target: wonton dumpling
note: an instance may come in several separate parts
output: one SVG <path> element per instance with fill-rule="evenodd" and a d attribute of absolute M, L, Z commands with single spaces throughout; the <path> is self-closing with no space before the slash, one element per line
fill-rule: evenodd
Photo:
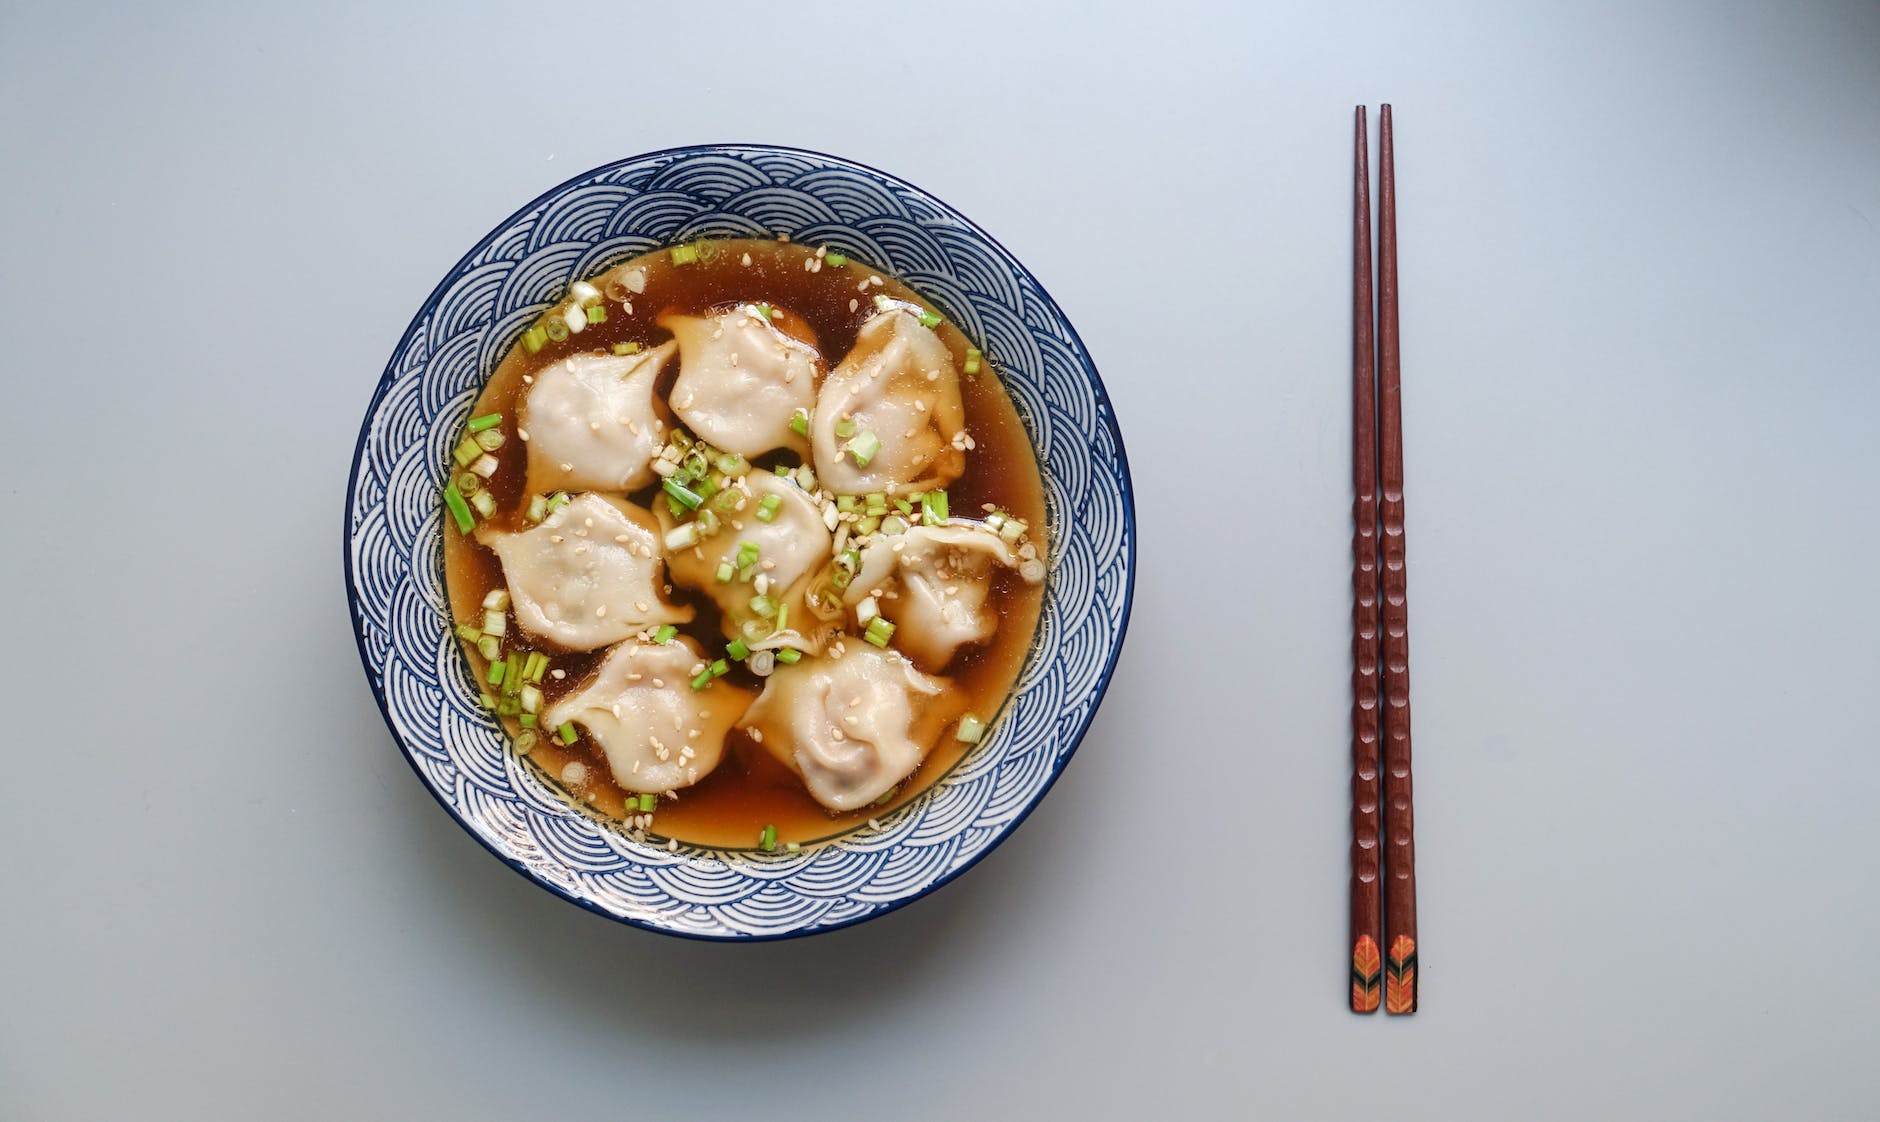
<path fill-rule="evenodd" d="M 720 680 L 697 692 L 688 687 L 696 665 L 704 661 L 692 639 L 682 637 L 662 645 L 630 639 L 611 649 L 594 675 L 547 710 L 541 724 L 551 729 L 571 721 L 583 726 L 605 754 L 616 783 L 626 791 L 659 793 L 693 784 L 711 772 L 722 759 L 726 734 L 750 706 L 754 695 Z"/>
<path fill-rule="evenodd" d="M 533 529 L 511 533 L 483 527 L 477 531 L 478 541 L 494 550 L 501 562 L 517 620 L 525 631 L 570 650 L 590 650 L 621 640 L 649 625 L 687 622 L 693 617 L 692 609 L 668 605 L 663 599 L 662 542 L 655 519 L 641 508 L 584 493 L 570 500 Z"/>
<path fill-rule="evenodd" d="M 745 622 L 756 618 L 749 605 L 756 593 L 753 581 L 718 582 L 716 574 L 720 563 L 733 562 L 744 542 L 758 547 L 757 572 L 766 576 L 766 596 L 789 607 L 788 630 L 758 639 L 743 635 L 752 650 L 788 646 L 816 653 L 822 649 L 824 628 L 804 608 L 804 595 L 814 574 L 830 556 L 833 538 L 824 521 L 819 503 L 793 482 L 757 469 L 740 480 L 749 497 L 743 510 L 718 515 L 722 529 L 695 547 L 677 551 L 669 561 L 674 581 L 709 594 L 722 609 L 724 633 L 728 639 L 738 637 Z M 773 519 L 767 523 L 755 517 L 761 501 L 771 494 L 781 499 Z M 664 504 L 659 505 L 661 527 L 669 529 L 678 524 Z"/>
<path fill-rule="evenodd" d="M 750 305 L 704 317 L 667 313 L 656 322 L 674 334 L 680 354 L 680 372 L 668 399 L 671 408 L 695 434 L 721 449 L 752 458 L 781 447 L 806 452 L 806 442 L 788 427 L 797 411 L 812 409 L 823 367 L 821 358 L 810 345 L 780 330 Z"/>
<path fill-rule="evenodd" d="M 528 433 L 528 470 L 532 492 L 592 490 L 628 492 L 652 481 L 651 463 L 664 444 L 664 427 L 653 407 L 654 386 L 660 372 L 677 348 L 670 342 L 649 351 L 629 356 L 573 355 L 540 371 L 521 402 L 518 426 Z"/>
<path fill-rule="evenodd" d="M 897 306 L 873 315 L 861 328 L 854 346 L 824 382 L 811 423 L 815 470 L 823 485 L 840 494 L 896 493 L 945 487 L 963 472 L 965 452 L 952 443 L 966 429 L 957 371 L 950 351 L 935 332 L 922 325 L 912 312 Z M 856 434 L 872 433 L 881 445 L 865 467 L 858 466 L 846 447 L 848 440 L 836 437 L 835 425 L 852 419 Z"/>
<path fill-rule="evenodd" d="M 875 593 L 892 593 L 878 600 L 879 613 L 896 625 L 894 644 L 926 670 L 942 670 L 961 646 L 987 639 L 997 630 L 998 617 L 988 604 L 994 563 L 1016 569 L 1020 563 L 1010 546 L 996 534 L 966 525 L 914 527 L 902 535 L 877 539 L 862 551 L 861 565 L 843 598 L 850 608 Z"/>
<path fill-rule="evenodd" d="M 767 679 L 763 693 L 747 712 L 742 727 L 753 731 L 763 747 L 802 778 L 811 795 L 831 810 L 846 811 L 871 804 L 916 770 L 931 745 L 916 737 L 922 727 L 933 728 L 922 712 L 947 687 L 946 681 L 923 674 L 898 653 L 854 641 L 838 656 L 806 659 L 794 665 L 780 667 Z"/>

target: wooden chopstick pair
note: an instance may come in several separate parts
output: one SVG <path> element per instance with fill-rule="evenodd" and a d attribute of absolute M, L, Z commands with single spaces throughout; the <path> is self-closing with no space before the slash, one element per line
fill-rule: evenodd
<path fill-rule="evenodd" d="M 1418 1001 L 1415 883 L 1408 658 L 1394 174 L 1391 106 L 1381 105 L 1376 299 L 1374 335 L 1367 123 L 1367 108 L 1356 108 L 1353 315 L 1353 466 L 1354 470 L 1351 880 L 1350 885 L 1351 1009 L 1370 1014 L 1382 1004 L 1389 1014 L 1414 1014 Z"/>

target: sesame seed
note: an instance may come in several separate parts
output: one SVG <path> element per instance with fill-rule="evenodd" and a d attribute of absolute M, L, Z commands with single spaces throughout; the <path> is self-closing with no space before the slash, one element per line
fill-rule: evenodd
<path fill-rule="evenodd" d="M 868 821 L 870 827 L 875 830 L 879 831 L 882 827 L 878 819 L 870 818 Z"/>
<path fill-rule="evenodd" d="M 859 301 L 852 298 L 849 302 L 849 309 L 851 313 L 855 312 L 859 306 Z"/>
<path fill-rule="evenodd" d="M 752 265 L 752 258 L 748 252 L 742 255 L 741 262 L 743 266 L 748 267 Z"/>
<path fill-rule="evenodd" d="M 566 671 L 562 669 L 558 668 L 550 671 L 551 677 L 557 680 L 562 680 L 566 678 Z"/>
<path fill-rule="evenodd" d="M 565 540 L 563 536 L 558 534 L 550 534 L 550 540 L 552 544 L 561 544 Z"/>
<path fill-rule="evenodd" d="M 676 852 L 678 845 L 676 839 L 669 839 L 666 845 L 667 850 L 670 852 Z"/>
<path fill-rule="evenodd" d="M 607 610 L 607 605 L 603 604 L 596 608 L 595 613 L 597 618 L 605 617 Z"/>
<path fill-rule="evenodd" d="M 519 428 L 517 430 L 519 439 L 525 442 L 530 441 L 530 436 L 526 430 Z"/>
<path fill-rule="evenodd" d="M 753 727 L 748 730 L 748 734 L 753 742 L 758 743 L 762 743 L 763 737 L 761 729 Z"/>
<path fill-rule="evenodd" d="M 635 608 L 636 610 L 643 613 L 649 610 L 649 604 L 645 601 L 635 601 Z"/>
<path fill-rule="evenodd" d="M 590 429 L 594 432 L 599 432 L 601 427 L 599 421 L 595 420 L 590 421 Z"/>
<path fill-rule="evenodd" d="M 521 377 L 524 384 L 533 384 L 535 378 L 531 375 L 526 374 Z"/>
<path fill-rule="evenodd" d="M 618 543 L 629 543 L 631 539 L 630 535 L 622 533 L 616 536 L 614 540 Z"/>
<path fill-rule="evenodd" d="M 559 464 L 560 469 L 565 472 L 571 472 L 573 469 L 573 465 L 568 462 L 563 462 Z"/>
<path fill-rule="evenodd" d="M 654 677 L 651 681 L 652 686 L 657 689 L 664 689 L 664 680 L 658 677 Z"/>
<path fill-rule="evenodd" d="M 831 728 L 831 738 L 837 742 L 843 742 L 847 738 L 840 728 Z"/>

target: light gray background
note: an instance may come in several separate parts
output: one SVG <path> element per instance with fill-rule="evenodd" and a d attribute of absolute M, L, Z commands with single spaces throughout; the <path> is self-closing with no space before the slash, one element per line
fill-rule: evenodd
<path fill-rule="evenodd" d="M 1254 14 L 1233 6 L 629 4 L 398 7 L 50 6 L 0 3 L 0 333 L 7 355 L 1 674 L 14 718 L 0 826 L 0 1118 L 365 1119 L 546 1117 L 943 1118 L 1870 1119 L 1880 1019 L 1874 572 L 1880 221 L 1880 9 L 1872 5 L 1324 5 Z M 434 805 L 393 747 L 359 671 L 341 587 L 341 504 L 359 417 L 405 323 L 449 264 L 515 206 L 592 165 L 663 145 L 753 139 L 823 148 L 897 172 L 960 207 L 1025 259 L 1078 324 L 1108 382 L 1135 467 L 1141 547 L 1134 626 L 1111 693 L 1070 771 L 1031 821 L 963 882 L 877 923 L 791 945 L 710 947 L 634 932 L 567 906 L 493 862 Z M 1351 105 L 1397 105 L 1424 993 L 1414 1020 L 1345 1013 L 1348 174 Z"/>

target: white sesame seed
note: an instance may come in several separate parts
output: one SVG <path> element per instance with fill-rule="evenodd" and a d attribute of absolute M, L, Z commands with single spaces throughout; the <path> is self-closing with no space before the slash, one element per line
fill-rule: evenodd
<path fill-rule="evenodd" d="M 636 601 L 635 606 L 636 610 L 643 613 L 649 610 L 649 604 L 645 601 Z"/>
<path fill-rule="evenodd" d="M 622 533 L 616 536 L 614 540 L 618 543 L 629 543 L 631 539 L 630 535 Z"/>
<path fill-rule="evenodd" d="M 602 604 L 596 608 L 595 613 L 597 618 L 605 617 L 607 610 L 607 604 Z"/>
<path fill-rule="evenodd" d="M 752 266 L 752 258 L 748 252 L 742 255 L 741 264 L 746 267 Z"/>
<path fill-rule="evenodd" d="M 525 442 L 530 441 L 530 436 L 526 430 L 519 428 L 517 431 L 519 439 Z"/>
<path fill-rule="evenodd" d="M 851 313 L 855 312 L 859 306 L 859 301 L 852 298 L 849 302 L 849 309 Z"/>
<path fill-rule="evenodd" d="M 566 678 L 566 671 L 562 669 L 558 668 L 550 671 L 551 677 L 557 680 L 562 680 Z"/>
<path fill-rule="evenodd" d="M 656 677 L 651 680 L 651 685 L 656 689 L 664 689 L 664 680 L 658 677 Z"/>
<path fill-rule="evenodd" d="M 763 739 L 763 735 L 761 729 L 753 727 L 747 730 L 752 741 L 756 743 L 762 743 Z"/>
<path fill-rule="evenodd" d="M 567 462 L 563 462 L 559 464 L 560 469 L 565 472 L 569 472 L 573 470 L 573 465 Z"/>

